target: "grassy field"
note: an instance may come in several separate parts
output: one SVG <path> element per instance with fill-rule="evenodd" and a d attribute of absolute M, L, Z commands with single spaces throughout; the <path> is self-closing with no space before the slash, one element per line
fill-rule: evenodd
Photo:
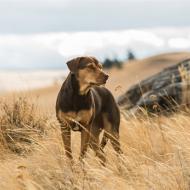
<path fill-rule="evenodd" d="M 139 117 L 132 116 L 126 119 L 122 116 L 120 130 L 120 138 L 122 147 L 124 154 L 118 157 L 116 155 L 109 143 L 105 150 L 107 160 L 106 167 L 102 166 L 97 158 L 90 149 L 83 163 L 78 160 L 80 148 L 80 134 L 76 132 L 72 134 L 72 146 L 74 157 L 74 164 L 71 166 L 64 154 L 64 150 L 59 125 L 55 117 L 54 108 L 56 96 L 60 86 L 58 85 L 51 87 L 24 93 L 8 94 L 0 97 L 0 148 L 1 152 L 0 157 L 0 190 L 38 190 L 89 189 L 94 190 L 107 189 L 111 190 L 120 189 L 124 190 L 137 189 L 168 189 L 190 189 L 190 121 L 190 109 L 183 110 L 169 117 L 162 116 L 151 118 L 146 115 Z M 111 73 L 112 75 L 111 80 L 116 82 L 111 87 L 109 82 L 107 87 L 110 88 L 114 94 L 122 93 L 115 90 L 118 84 L 123 85 L 127 79 L 116 79 L 115 70 Z M 126 85 L 131 85 L 130 80 L 134 82 L 131 77 Z M 122 84 L 117 83 L 118 80 L 122 80 Z M 147 71 L 143 71 L 148 76 Z M 124 72 L 124 70 L 116 72 Z M 121 77 L 123 75 L 116 75 Z"/>
<path fill-rule="evenodd" d="M 73 189 L 190 189 L 190 153 L 189 149 L 190 137 L 190 112 L 187 110 L 174 115 L 170 117 L 160 117 L 150 118 L 146 116 L 139 118 L 133 117 L 127 120 L 122 117 L 121 128 L 121 143 L 124 154 L 118 158 L 109 143 L 105 150 L 107 159 L 106 167 L 102 166 L 91 150 L 89 150 L 86 158 L 83 164 L 79 162 L 78 158 L 80 146 L 80 138 L 79 133 L 72 133 L 72 146 L 75 159 L 72 167 L 65 157 L 61 136 L 58 124 L 54 116 L 48 115 L 44 112 L 39 116 L 40 111 L 35 104 L 30 101 L 22 98 L 13 102 L 3 104 L 1 111 L 0 123 L 1 129 L 0 146 L 1 150 L 0 177 L 0 189 L 13 190 L 34 190 Z"/>

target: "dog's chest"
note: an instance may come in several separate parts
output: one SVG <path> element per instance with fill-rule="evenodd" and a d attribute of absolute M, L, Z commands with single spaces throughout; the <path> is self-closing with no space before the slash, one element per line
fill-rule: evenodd
<path fill-rule="evenodd" d="M 82 110 L 77 112 L 71 111 L 65 113 L 65 112 L 60 111 L 59 113 L 59 117 L 63 118 L 61 119 L 66 119 L 66 120 L 79 122 L 80 124 L 85 125 L 89 124 L 90 121 L 92 117 L 93 113 L 92 109 L 88 109 L 90 110 Z"/>

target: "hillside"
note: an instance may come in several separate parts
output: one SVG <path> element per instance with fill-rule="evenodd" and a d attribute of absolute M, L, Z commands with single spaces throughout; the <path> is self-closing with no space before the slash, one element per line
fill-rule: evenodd
<path fill-rule="evenodd" d="M 126 121 L 122 116 L 120 130 L 120 138 L 122 147 L 124 154 L 118 158 L 109 143 L 105 150 L 107 161 L 106 167 L 102 167 L 92 151 L 89 151 L 84 163 L 82 165 L 78 160 L 80 145 L 80 133 L 72 133 L 72 145 L 74 156 L 74 164 L 72 167 L 65 157 L 64 152 L 59 125 L 55 117 L 55 103 L 60 84 L 45 88 L 24 92 L 7 94 L 0 97 L 0 149 L 1 153 L 0 160 L 0 190 L 41 190 L 74 189 L 78 190 L 87 189 L 100 190 L 98 189 L 137 190 L 156 189 L 160 190 L 165 189 L 181 190 L 190 188 L 189 167 L 190 167 L 189 140 L 190 142 L 189 129 L 190 112 L 188 109 L 170 117 L 163 117 L 150 118 L 146 116 L 140 118 L 132 117 Z M 146 77 L 151 75 L 172 64 L 188 57 L 190 53 L 175 53 L 173 54 L 165 54 L 131 62 L 125 65 L 123 70 L 111 69 L 110 76 L 107 86 L 116 96 L 133 84 Z M 118 85 L 121 85 L 116 92 L 115 89 Z"/>
<path fill-rule="evenodd" d="M 178 53 L 172 53 L 162 54 L 146 58 L 141 60 L 137 60 L 128 62 L 124 65 L 123 69 L 113 69 L 106 71 L 109 75 L 110 76 L 108 81 L 107 82 L 106 87 L 110 89 L 114 95 L 116 97 L 123 93 L 132 85 L 137 83 L 143 79 L 154 74 L 171 65 L 177 63 L 182 60 L 186 59 L 190 57 L 190 52 L 182 52 Z M 33 90 L 18 93 L 25 96 L 30 97 L 34 97 L 38 98 L 36 100 L 38 104 L 43 110 L 51 112 L 54 112 L 55 102 L 58 92 L 60 88 L 61 84 L 55 84 L 51 86 Z M 8 99 L 13 96 L 17 96 L 18 94 L 13 92 L 8 94 L 0 95 L 3 97 L 7 99 Z"/>
<path fill-rule="evenodd" d="M 150 57 L 140 60 L 131 61 L 125 64 L 124 63 L 124 68 L 122 70 L 114 69 L 113 69 L 109 71 L 110 77 L 107 84 L 107 87 L 112 90 L 116 97 L 117 96 L 128 89 L 130 86 L 137 83 L 143 79 L 156 73 L 167 67 L 177 63 L 185 59 L 190 58 L 190 52 L 180 52 L 178 53 L 172 53 L 162 54 Z M 119 86 L 118 90 L 114 90 Z"/>

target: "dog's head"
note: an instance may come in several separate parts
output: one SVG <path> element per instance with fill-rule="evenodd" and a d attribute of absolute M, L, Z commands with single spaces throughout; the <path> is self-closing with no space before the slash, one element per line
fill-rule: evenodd
<path fill-rule="evenodd" d="M 80 89 L 81 92 L 87 90 L 92 86 L 96 85 L 99 86 L 106 83 L 107 79 L 108 79 L 108 75 L 103 72 L 102 67 L 102 66 L 96 58 L 92 57 L 78 57 L 76 58 L 71 60 L 67 62 L 67 65 L 71 73 L 75 75 L 76 79 L 79 81 Z"/>

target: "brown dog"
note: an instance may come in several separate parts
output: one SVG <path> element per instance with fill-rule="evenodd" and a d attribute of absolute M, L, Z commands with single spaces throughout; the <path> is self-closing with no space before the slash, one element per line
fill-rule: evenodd
<path fill-rule="evenodd" d="M 109 138 L 110 139 L 114 149 L 119 153 L 121 153 L 120 145 L 119 140 L 119 133 L 120 115 L 119 110 L 113 97 L 109 90 L 100 86 L 106 83 L 108 76 L 103 72 L 102 67 L 98 60 L 93 57 L 79 57 L 66 63 L 70 71 L 70 72 L 67 78 L 63 84 L 57 98 L 56 107 L 56 115 L 61 125 L 62 135 L 65 148 L 67 156 L 72 159 L 71 142 L 71 129 L 75 131 L 81 131 L 81 152 L 80 157 L 83 158 L 87 150 L 88 144 L 95 151 L 96 155 L 100 158 L 102 162 L 105 162 L 105 157 L 102 150 L 106 144 Z M 103 128 L 104 129 L 104 133 L 101 144 L 100 146 L 99 142 L 99 135 Z"/>

